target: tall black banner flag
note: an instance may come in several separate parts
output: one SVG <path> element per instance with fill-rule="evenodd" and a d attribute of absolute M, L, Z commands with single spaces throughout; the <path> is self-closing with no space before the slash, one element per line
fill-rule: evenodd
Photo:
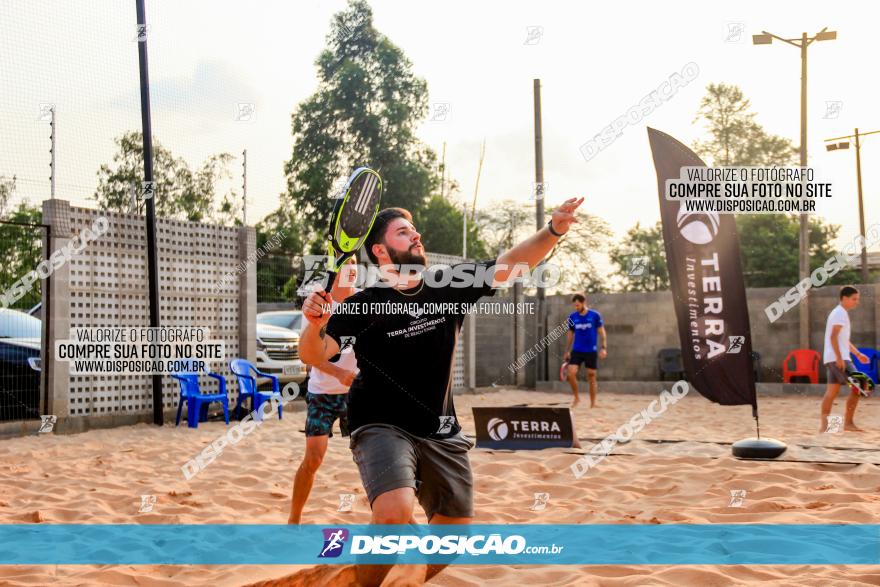
<path fill-rule="evenodd" d="M 648 133 L 658 180 L 659 197 L 666 257 L 678 326 L 684 366 L 688 380 L 703 396 L 721 405 L 753 405 L 753 413 L 757 417 L 757 402 L 752 362 L 750 326 L 734 215 L 714 212 L 687 212 L 684 202 L 666 200 L 667 180 L 679 180 L 682 166 L 705 166 L 704 162 L 688 148 L 667 134 L 648 127 Z"/>

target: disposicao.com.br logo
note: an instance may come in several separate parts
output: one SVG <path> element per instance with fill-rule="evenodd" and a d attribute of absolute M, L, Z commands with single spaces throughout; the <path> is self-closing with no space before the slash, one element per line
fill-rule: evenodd
<path fill-rule="evenodd" d="M 528 546 L 524 537 L 515 533 L 504 537 L 497 533 L 486 535 L 482 534 L 466 535 L 427 535 L 405 534 L 372 535 L 358 534 L 351 535 L 349 555 L 405 555 L 409 554 L 430 555 L 510 555 L 533 554 L 560 554 L 564 547 L 555 544 L 538 546 Z M 318 558 L 337 557 L 342 553 L 345 543 L 349 537 L 346 530 L 338 528 L 323 529 L 324 545 Z"/>

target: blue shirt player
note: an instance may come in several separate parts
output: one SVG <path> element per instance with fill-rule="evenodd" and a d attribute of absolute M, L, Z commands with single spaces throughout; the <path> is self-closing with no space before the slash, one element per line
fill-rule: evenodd
<path fill-rule="evenodd" d="M 597 374 L 598 358 L 605 359 L 607 355 L 607 338 L 602 317 L 598 312 L 588 307 L 585 295 L 580 292 L 572 296 L 572 301 L 575 311 L 570 314 L 565 357 L 567 377 L 573 392 L 573 408 L 579 403 L 577 376 L 581 363 L 586 367 L 587 377 L 589 383 L 590 403 L 592 408 L 596 406 L 597 384 Z"/>

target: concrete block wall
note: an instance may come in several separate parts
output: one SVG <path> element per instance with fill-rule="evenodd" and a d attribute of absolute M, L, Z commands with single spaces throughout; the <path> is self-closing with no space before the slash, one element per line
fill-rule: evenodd
<path fill-rule="evenodd" d="M 623 381 L 652 381 L 658 378 L 656 355 L 660 348 L 680 346 L 671 292 L 593 294 L 589 295 L 589 305 L 602 314 L 608 336 L 608 359 L 600 363 L 600 379 Z M 753 347 L 762 357 L 761 381 L 780 382 L 782 377 L 781 364 L 788 352 L 798 347 L 799 305 L 771 324 L 763 309 L 786 292 L 788 288 L 755 288 L 747 291 Z M 498 378 L 509 385 L 513 380 L 507 366 L 515 360 L 513 349 L 513 318 L 509 316 L 478 316 L 476 324 L 477 350 L 477 386 L 489 385 Z M 855 345 L 880 348 L 880 284 L 857 285 L 861 293 L 861 305 L 850 314 L 853 328 L 852 340 Z M 826 316 L 838 302 L 838 286 L 812 289 L 810 295 L 811 348 L 822 354 Z M 548 332 L 565 320 L 572 310 L 569 295 L 548 296 Z M 564 336 L 549 346 L 549 374 L 557 379 L 566 340 Z M 528 317 L 526 321 L 526 349 L 535 344 L 535 317 Z M 534 360 L 525 367 L 530 373 L 527 385 L 534 386 Z M 820 380 L 824 381 L 824 369 L 820 369 Z"/>
<path fill-rule="evenodd" d="M 73 207 L 61 199 L 43 202 L 44 222 L 52 227 L 52 248 L 58 250 L 74 235 L 103 215 L 111 228 L 51 275 L 50 287 L 44 289 L 43 325 L 51 325 L 44 340 L 44 375 L 48 380 L 47 413 L 59 416 L 58 430 L 76 431 L 95 426 L 117 425 L 152 419 L 152 395 L 151 376 L 106 374 L 70 375 L 67 363 L 53 360 L 55 341 L 69 338 L 72 327 L 149 326 L 149 304 L 144 217 Z M 237 385 L 228 368 L 228 359 L 240 356 L 255 360 L 256 267 L 253 263 L 237 274 L 239 278 L 216 288 L 225 274 L 238 271 L 237 266 L 255 251 L 256 236 L 253 227 L 231 228 L 159 218 L 157 231 L 160 280 L 160 325 L 209 327 L 211 338 L 224 339 L 226 360 L 211 364 L 211 369 L 226 376 L 231 403 L 237 396 Z M 179 395 L 177 382 L 168 376 L 163 377 L 163 408 L 168 415 L 175 415 Z M 203 378 L 203 391 L 215 391 L 218 385 L 213 379 Z"/>

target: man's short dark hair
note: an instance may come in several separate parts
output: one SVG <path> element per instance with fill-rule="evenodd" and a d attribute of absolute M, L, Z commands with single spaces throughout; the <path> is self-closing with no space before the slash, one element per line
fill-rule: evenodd
<path fill-rule="evenodd" d="M 848 285 L 841 287 L 839 295 L 840 299 L 842 299 L 845 297 L 850 297 L 855 294 L 860 293 L 855 287 Z"/>
<path fill-rule="evenodd" d="M 372 251 L 373 244 L 383 244 L 383 240 L 389 224 L 394 220 L 398 218 L 403 218 L 411 223 L 413 222 L 412 215 L 407 209 L 396 207 L 382 209 L 378 213 L 372 228 L 364 244 L 364 247 L 369 258 L 374 264 L 378 264 L 378 260 Z"/>
<path fill-rule="evenodd" d="M 586 298 L 584 294 L 580 293 L 577 293 L 572 296 L 571 301 L 574 302 L 579 302 L 584 303 L 586 302 Z"/>

